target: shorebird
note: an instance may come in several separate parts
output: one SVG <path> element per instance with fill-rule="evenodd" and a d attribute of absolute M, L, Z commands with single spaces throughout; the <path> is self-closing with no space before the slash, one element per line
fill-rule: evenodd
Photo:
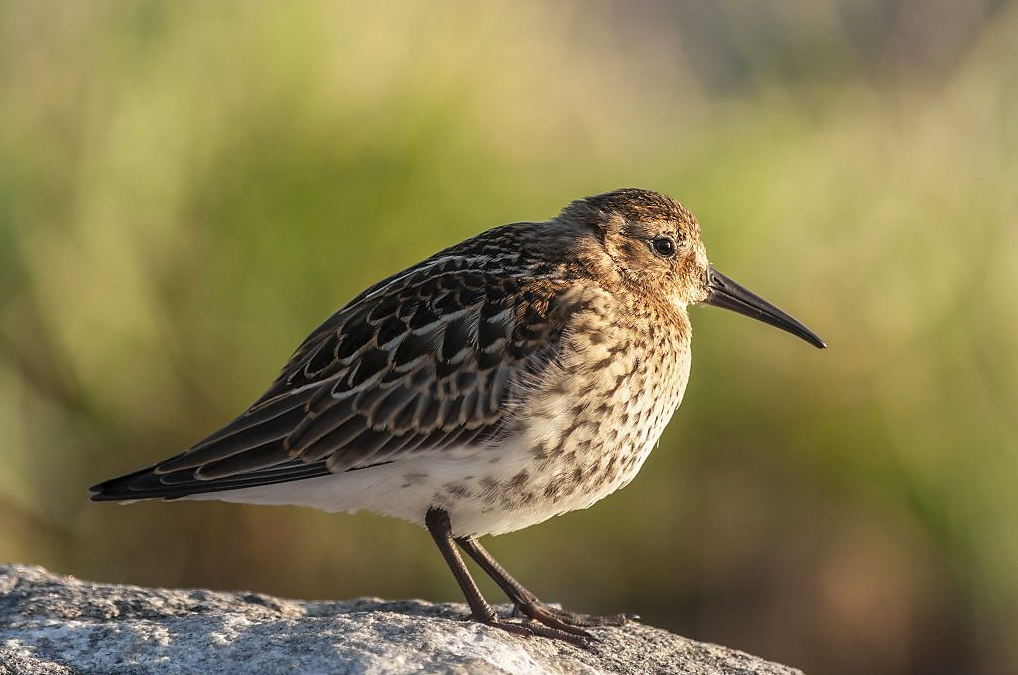
<path fill-rule="evenodd" d="M 420 524 L 428 529 L 466 598 L 473 620 L 516 633 L 583 642 L 592 637 L 586 627 L 623 624 L 634 615 L 592 616 L 549 606 L 509 575 L 479 543 L 478 536 L 508 533 L 593 504 L 633 480 L 682 399 L 689 375 L 691 330 L 686 307 L 702 303 L 729 309 L 783 329 L 822 349 L 826 344 L 801 323 L 710 267 L 696 218 L 671 197 L 631 187 L 574 201 L 548 222 L 523 222 L 493 228 L 372 285 L 327 319 L 298 348 L 266 392 L 236 419 L 179 455 L 92 487 L 92 500 L 213 499 L 240 503 L 305 505 L 332 512 L 369 510 Z M 460 549 L 499 585 L 515 606 L 512 617 L 499 617 L 479 591 L 460 554 Z"/>

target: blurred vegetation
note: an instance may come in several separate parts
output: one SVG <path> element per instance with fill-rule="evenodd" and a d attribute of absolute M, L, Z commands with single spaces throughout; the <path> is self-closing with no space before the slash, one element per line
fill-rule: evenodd
<path fill-rule="evenodd" d="M 726 312 L 694 308 L 696 355 L 687 399 L 634 485 L 597 506 L 491 542 L 491 548 L 518 577 L 547 598 L 586 611 L 638 611 L 646 621 L 823 673 L 1018 673 L 1018 6 L 991 0 L 869 0 L 690 3 L 340 3 L 58 2 L 0 2 L 0 557 L 97 580 L 250 589 L 298 597 L 401 596 L 460 599 L 453 581 L 424 532 L 387 518 L 211 503 L 146 503 L 123 508 L 86 503 L 87 485 L 176 453 L 229 419 L 258 395 L 299 341 L 325 316 L 371 282 L 490 225 L 549 217 L 572 198 L 631 184 L 669 192 L 698 214 L 714 264 L 823 334 L 831 349 L 819 353 L 785 334 Z"/>

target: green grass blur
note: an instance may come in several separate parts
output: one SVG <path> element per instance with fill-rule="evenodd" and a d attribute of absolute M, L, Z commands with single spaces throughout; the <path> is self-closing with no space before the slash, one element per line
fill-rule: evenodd
<path fill-rule="evenodd" d="M 299 597 L 406 596 L 459 600 L 455 584 L 423 530 L 381 517 L 209 503 L 88 504 L 86 486 L 178 452 L 228 420 L 257 396 L 299 341 L 326 315 L 375 280 L 491 225 L 550 217 L 570 199 L 631 184 L 669 192 L 698 214 L 714 265 L 815 328 L 831 346 L 823 353 L 771 328 L 718 310 L 693 308 L 695 359 L 686 400 L 636 482 L 595 507 L 489 542 L 504 564 L 540 595 L 583 611 L 638 611 L 648 622 L 826 674 L 1018 673 L 1018 93 L 1018 6 L 1010 1 L 888 0 L 686 3 L 343 3 L 63 2 L 0 2 L 0 560 L 36 563 L 83 578 L 154 585 L 241 588 Z"/>

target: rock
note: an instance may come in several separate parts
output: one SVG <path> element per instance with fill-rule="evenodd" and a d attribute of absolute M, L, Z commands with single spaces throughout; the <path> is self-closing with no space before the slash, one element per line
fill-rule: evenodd
<path fill-rule="evenodd" d="M 301 673 L 380 675 L 447 673 L 468 675 L 641 673 L 706 675 L 793 674 L 802 672 L 723 647 L 697 642 L 642 624 L 594 631 L 600 640 L 587 649 L 543 638 L 519 637 L 463 620 L 467 608 L 457 604 L 434 604 L 418 600 L 390 601 L 368 598 L 334 602 L 308 602 L 280 599 L 256 593 L 158 589 L 91 583 L 51 574 L 38 566 L 0 566 L 0 674 L 53 675 L 123 675 L 204 673 L 282 675 Z"/>

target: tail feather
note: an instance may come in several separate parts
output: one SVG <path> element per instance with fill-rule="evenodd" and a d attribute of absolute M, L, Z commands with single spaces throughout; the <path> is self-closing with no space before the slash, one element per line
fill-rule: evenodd
<path fill-rule="evenodd" d="M 196 476 L 196 469 L 187 469 L 166 473 L 157 473 L 155 465 L 95 485 L 90 488 L 92 501 L 129 501 L 145 499 L 179 499 L 190 495 L 226 491 L 323 476 L 330 473 L 324 461 L 309 464 L 296 460 L 284 464 L 248 473 L 213 479 L 203 479 Z"/>

